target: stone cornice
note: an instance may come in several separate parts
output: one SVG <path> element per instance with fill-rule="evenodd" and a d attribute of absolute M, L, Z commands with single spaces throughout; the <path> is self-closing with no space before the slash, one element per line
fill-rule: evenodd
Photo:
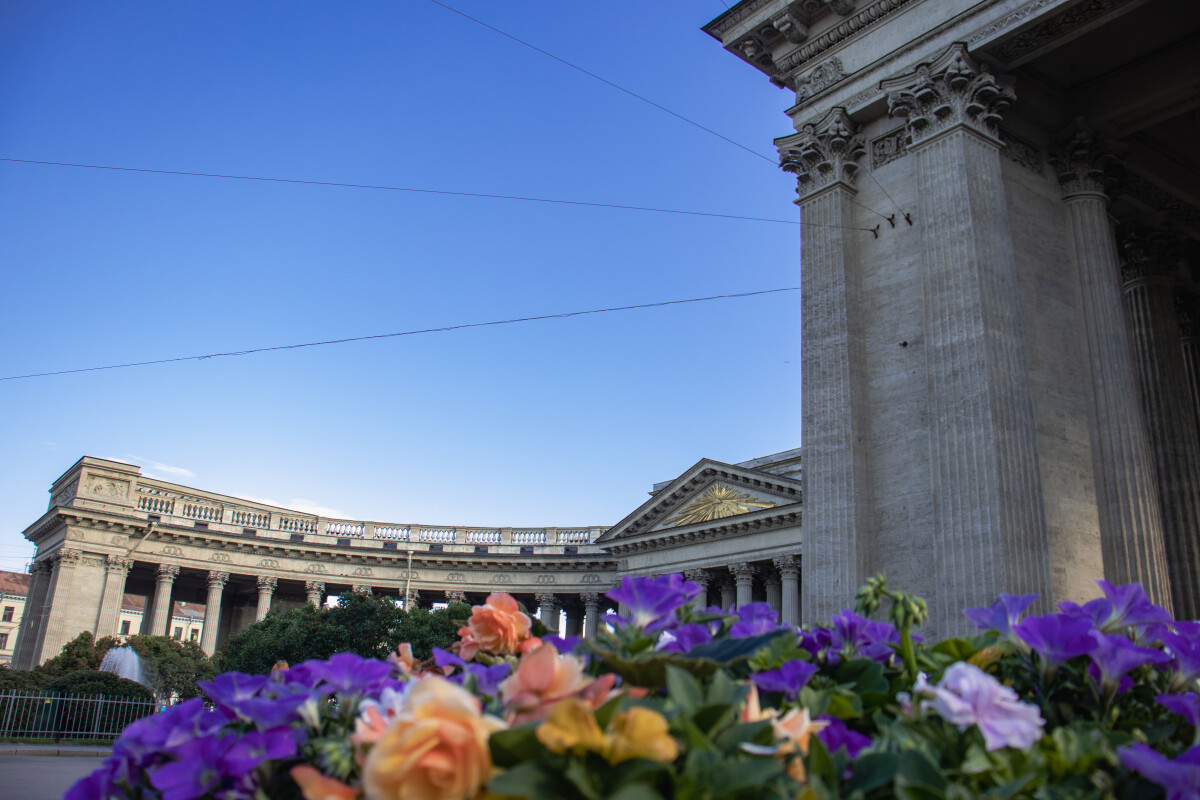
<path fill-rule="evenodd" d="M 773 509 L 721 519 L 717 524 L 708 523 L 702 528 L 674 532 L 654 531 L 643 538 L 619 539 L 608 545 L 613 554 L 619 556 L 637 552 L 669 548 L 696 542 L 719 540 L 760 533 L 776 529 L 797 526 L 802 523 L 802 511 L 797 507 L 785 507 L 785 509 Z"/>

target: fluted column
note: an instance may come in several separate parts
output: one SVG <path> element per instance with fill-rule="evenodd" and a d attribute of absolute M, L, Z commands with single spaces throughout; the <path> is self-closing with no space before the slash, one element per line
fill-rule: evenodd
<path fill-rule="evenodd" d="M 220 621 L 223 590 L 229 578 L 229 572 L 209 571 L 207 578 L 207 593 L 203 629 L 201 637 L 201 648 L 209 657 L 215 652 Z"/>
<path fill-rule="evenodd" d="M 733 580 L 725 580 L 720 583 L 721 602 L 720 605 L 722 609 L 727 611 L 735 609 L 736 604 L 736 588 Z"/>
<path fill-rule="evenodd" d="M 318 608 L 321 608 L 324 600 L 325 586 L 324 582 L 320 581 L 306 581 L 305 585 L 306 597 L 307 602 Z"/>
<path fill-rule="evenodd" d="M 566 619 L 564 635 L 568 637 L 577 637 L 581 635 L 584 611 L 582 606 L 576 603 L 565 604 Z"/>
<path fill-rule="evenodd" d="M 273 595 L 277 584 L 277 579 L 272 576 L 258 576 L 257 580 L 258 600 L 256 612 L 256 621 L 260 621 L 265 618 L 270 609 Z"/>
<path fill-rule="evenodd" d="M 1124 296 L 1149 437 L 1161 507 L 1165 550 L 1175 615 L 1181 619 L 1200 620 L 1200 494 L 1200 440 L 1189 390 L 1174 301 L 1172 272 L 1180 257 L 1177 237 L 1161 230 L 1126 234 L 1120 248 Z"/>
<path fill-rule="evenodd" d="M 764 578 L 767 602 L 772 610 L 777 613 L 781 613 L 781 586 L 779 576 L 772 574 L 768 574 Z"/>
<path fill-rule="evenodd" d="M 173 583 L 180 571 L 180 566 L 168 564 L 160 564 L 157 569 L 156 576 L 156 584 L 150 621 L 149 635 L 169 635 L 168 627 L 171 615 Z"/>
<path fill-rule="evenodd" d="M 80 632 L 67 630 L 67 617 L 71 606 L 75 571 L 81 559 L 82 552 L 76 549 L 63 547 L 55 554 L 56 568 L 47 597 L 47 614 L 44 627 L 40 659 L 43 660 L 58 655 L 63 645 Z"/>
<path fill-rule="evenodd" d="M 1192 411 L 1200 431 L 1200 315 L 1195 307 L 1195 299 L 1181 292 L 1175 298 L 1178 324 L 1181 336 L 1180 341 L 1185 371 L 1185 385 L 1190 399 Z"/>
<path fill-rule="evenodd" d="M 800 589 L 799 581 L 800 575 L 800 566 L 798 557 L 786 555 L 774 558 L 775 567 L 780 572 L 781 590 L 781 621 L 786 624 L 795 625 L 800 624 L 801 616 L 799 605 Z"/>
<path fill-rule="evenodd" d="M 1112 157 L 1095 135 L 1082 121 L 1054 159 L 1066 208 L 1069 254 L 1078 272 L 1082 295 L 1082 314 L 1087 336 L 1094 402 L 1094 415 L 1092 451 L 1105 577 L 1116 584 L 1140 582 L 1153 602 L 1170 607 L 1171 601 L 1160 510 L 1153 464 L 1121 296 L 1119 265 L 1114 237 L 1107 215 L 1108 198 L 1104 190 L 1106 166 Z"/>
<path fill-rule="evenodd" d="M 803 374 L 802 407 L 804 437 L 805 513 L 804 521 L 806 609 L 823 619 L 849 604 L 859 584 L 870 572 L 868 468 L 865 444 L 867 437 L 866 361 L 863 346 L 857 248 L 854 213 L 854 180 L 865 141 L 842 108 L 834 108 L 817 123 L 804 125 L 797 134 L 777 140 L 782 168 L 797 175 L 797 197 L 803 229 L 801 287 L 806 309 L 801 321 Z"/>
<path fill-rule="evenodd" d="M 538 615 L 540 620 L 551 633 L 558 633 L 559 621 L 559 607 L 556 595 L 549 593 L 536 594 L 536 599 L 539 605 L 539 611 Z"/>
<path fill-rule="evenodd" d="M 1020 298 L 1003 181 L 997 123 L 1014 96 L 968 54 L 963 44 L 954 44 L 935 60 L 903 76 L 883 82 L 892 115 L 905 119 L 916 169 L 924 306 L 924 350 L 930 407 L 929 424 L 933 511 L 931 627 L 945 636 L 967 628 L 961 608 L 990 604 L 999 592 L 1052 594 L 1048 546 L 1037 445 L 1037 433 Z M 804 553 L 805 582 L 809 580 L 809 552 Z"/>
<path fill-rule="evenodd" d="M 738 609 L 748 605 L 753 601 L 753 590 L 754 568 L 747 562 L 737 562 L 730 565 L 728 569 L 733 573 L 736 585 L 736 602 Z"/>
<path fill-rule="evenodd" d="M 702 590 L 693 600 L 692 604 L 695 611 L 701 611 L 709 605 L 707 597 L 709 585 L 712 579 L 711 573 L 704 569 L 692 569 L 685 572 L 686 579 L 699 585 Z"/>
<path fill-rule="evenodd" d="M 22 617 L 18 639 L 13 658 L 13 668 L 25 670 L 31 669 L 37 662 L 36 647 L 45 612 L 45 601 L 53 570 L 48 560 L 33 561 L 29 568 L 31 577 L 30 587 Z"/>
<path fill-rule="evenodd" d="M 95 635 L 97 639 L 116 634 L 124 592 L 125 583 L 129 572 L 133 565 L 133 560 L 123 556 L 109 554 L 106 558 L 106 574 L 98 616 Z"/>
<path fill-rule="evenodd" d="M 594 639 L 597 633 L 599 625 L 600 607 L 600 597 L 599 593 L 593 592 L 586 592 L 580 595 L 585 608 L 583 637 L 589 639 Z"/>

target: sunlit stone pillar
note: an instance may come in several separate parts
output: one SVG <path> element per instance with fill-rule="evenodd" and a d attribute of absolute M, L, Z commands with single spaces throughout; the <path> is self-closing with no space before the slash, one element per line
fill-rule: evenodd
<path fill-rule="evenodd" d="M 1001 592 L 1052 595 L 1048 543 L 1037 449 L 1037 432 L 1020 299 L 1002 170 L 997 124 L 1002 110 L 1016 98 L 958 44 L 909 74 L 883 82 L 891 115 L 905 119 L 916 170 L 922 273 L 933 501 L 933 545 L 931 574 L 931 625 L 942 635 L 961 633 L 967 626 L 961 608 L 988 605 Z M 805 582 L 810 581 L 808 535 L 804 557 Z M 806 603 L 812 593 L 805 585 Z"/>
<path fill-rule="evenodd" d="M 306 598 L 308 603 L 318 608 L 321 608 L 324 600 L 325 586 L 324 582 L 311 580 L 305 582 Z"/>
<path fill-rule="evenodd" d="M 256 621 L 260 621 L 265 618 L 270 609 L 273 595 L 277 584 L 277 579 L 272 576 L 258 576 L 257 581 L 258 598 L 256 613 Z"/>
<path fill-rule="evenodd" d="M 207 594 L 205 608 L 204 624 L 201 639 L 201 648 L 209 657 L 215 652 L 220 621 L 223 590 L 229 578 L 229 572 L 209 571 L 207 578 Z"/>
<path fill-rule="evenodd" d="M 401 591 L 402 604 L 405 611 L 415 610 L 420 608 L 420 592 L 416 589 L 410 588 L 406 593 Z M 370 587 L 367 587 L 369 593 Z"/>
<path fill-rule="evenodd" d="M 1122 305 L 1119 265 L 1114 237 L 1107 214 L 1108 197 L 1105 193 L 1105 168 L 1113 157 L 1081 119 L 1054 159 L 1066 209 L 1069 252 L 1078 272 L 1082 295 L 1082 314 L 1087 337 L 1094 399 L 1093 460 L 1105 577 L 1116 584 L 1140 582 L 1153 602 L 1172 607 L 1160 507 L 1140 391 Z"/>
<path fill-rule="evenodd" d="M 748 605 L 753 601 L 753 588 L 754 568 L 747 562 L 737 562 L 730 565 L 729 569 L 733 573 L 736 584 L 736 602 L 738 609 Z"/>
<path fill-rule="evenodd" d="M 566 617 L 564 635 L 570 637 L 577 637 L 581 635 L 584 613 L 584 608 L 580 605 L 575 603 L 565 605 Z"/>
<path fill-rule="evenodd" d="M 580 596 L 584 603 L 585 612 L 584 615 L 584 628 L 583 637 L 589 639 L 594 639 L 597 633 L 599 626 L 599 619 L 601 611 L 600 605 L 600 597 L 599 593 L 593 592 L 585 592 Z"/>
<path fill-rule="evenodd" d="M 805 589 L 807 612 L 824 619 L 848 602 L 869 570 L 870 539 L 866 521 L 870 518 L 867 464 L 866 369 L 859 300 L 860 271 L 854 227 L 854 181 L 865 146 L 864 138 L 842 108 L 834 108 L 816 123 L 803 125 L 798 133 L 776 140 L 783 169 L 796 175 L 801 222 L 805 225 L 801 243 L 801 286 L 806 310 L 801 319 L 803 366 L 802 403 L 805 475 Z"/>
<path fill-rule="evenodd" d="M 772 610 L 778 614 L 781 612 L 781 585 L 779 577 L 773 574 L 764 576 L 767 602 Z"/>
<path fill-rule="evenodd" d="M 124 592 L 125 583 L 129 572 L 133 565 L 133 560 L 122 556 L 109 554 L 106 558 L 106 575 L 96 627 L 95 635 L 97 639 L 116 634 Z"/>
<path fill-rule="evenodd" d="M 555 595 L 551 593 L 542 593 L 536 595 L 536 599 L 539 605 L 539 610 L 538 615 L 543 624 L 552 633 L 558 633 L 559 623 L 559 607 L 557 599 Z"/>
<path fill-rule="evenodd" d="M 780 574 L 781 588 L 781 621 L 786 624 L 799 625 L 801 618 L 799 604 L 800 584 L 799 586 L 800 568 L 799 559 L 792 555 L 785 555 L 774 558 L 774 564 Z"/>
<path fill-rule="evenodd" d="M 28 595 L 20 626 L 20 631 L 13 658 L 13 668 L 25 670 L 31 669 L 35 664 L 37 642 L 44 618 L 46 597 L 53 569 L 48 560 L 33 561 L 29 568 L 31 577 Z"/>
<path fill-rule="evenodd" d="M 727 611 L 735 609 L 736 604 L 736 588 L 733 580 L 725 580 L 720 583 L 721 602 L 720 604 L 722 609 Z"/>
<path fill-rule="evenodd" d="M 1179 619 L 1200 620 L 1200 503 L 1200 442 L 1189 390 L 1174 301 L 1172 272 L 1179 262 L 1180 252 L 1177 237 L 1164 231 L 1129 232 L 1120 243 L 1123 289 L 1137 371 L 1139 376 L 1162 513 L 1163 533 L 1174 612 Z"/>
<path fill-rule="evenodd" d="M 173 584 L 179 573 L 181 567 L 171 564 L 160 564 L 157 569 L 156 578 L 156 584 L 150 621 L 149 635 L 169 635 L 168 627 L 171 613 Z"/>
<path fill-rule="evenodd" d="M 685 571 L 685 578 L 689 581 L 696 583 L 701 587 L 701 592 L 693 599 L 692 604 L 693 608 L 697 611 L 701 611 L 708 606 L 708 588 L 712 578 L 711 573 L 704 569 L 693 569 Z"/>
<path fill-rule="evenodd" d="M 75 578 L 75 571 L 81 559 L 82 554 L 80 550 L 63 547 L 55 555 L 55 569 L 47 596 L 47 606 L 40 655 L 40 661 L 58 655 L 63 645 L 79 632 L 66 630 L 66 618 L 72 602 L 72 589 Z"/>

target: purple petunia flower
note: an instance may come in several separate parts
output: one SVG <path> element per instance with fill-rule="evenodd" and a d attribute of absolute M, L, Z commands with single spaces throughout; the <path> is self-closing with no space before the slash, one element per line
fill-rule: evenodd
<path fill-rule="evenodd" d="M 1141 742 L 1118 749 L 1118 755 L 1123 765 L 1140 774 L 1152 782 L 1164 788 L 1166 792 L 1166 800 L 1195 800 L 1200 797 L 1200 746 L 1194 746 L 1190 748 L 1173 761 Z"/>
<path fill-rule="evenodd" d="M 475 677 L 477 692 L 492 697 L 498 696 L 499 686 L 511 673 L 512 667 L 511 663 L 504 662 L 489 666 L 476 663 L 469 663 L 466 667 L 466 674 Z"/>
<path fill-rule="evenodd" d="M 729 633 L 731 638 L 747 638 L 771 632 L 779 628 L 777 613 L 773 611 L 768 603 L 761 602 L 747 604 L 737 609 L 738 621 L 733 624 Z"/>
<path fill-rule="evenodd" d="M 674 626 L 677 622 L 675 611 L 691 602 L 703 590 L 700 585 L 684 579 L 680 573 L 655 578 L 624 576 L 619 587 L 606 593 L 608 598 L 623 605 L 630 616 L 610 615 L 610 621 L 621 628 L 628 627 L 640 628 L 648 633 L 658 632 Z"/>
<path fill-rule="evenodd" d="M 831 632 L 831 644 L 829 650 L 829 663 L 838 663 L 833 656 L 848 658 L 857 656 L 883 663 L 889 662 L 896 655 L 894 646 L 900 643 L 900 633 L 889 623 L 869 620 L 847 609 L 833 616 L 834 627 Z"/>
<path fill-rule="evenodd" d="M 1167 610 L 1151 602 L 1139 582 L 1120 586 L 1115 586 L 1101 578 L 1095 581 L 1112 605 L 1112 611 L 1108 619 L 1100 626 L 1104 632 L 1109 633 L 1126 626 L 1138 626 L 1172 621 L 1172 616 Z"/>
<path fill-rule="evenodd" d="M 984 631 L 995 630 L 1002 636 L 1010 635 L 1012 626 L 1018 623 L 1020 617 L 1029 606 L 1038 599 L 1039 595 L 1035 594 L 1025 595 L 1013 595 L 1002 593 L 988 608 L 975 608 L 965 609 L 964 613 L 970 622 L 977 628 Z"/>
<path fill-rule="evenodd" d="M 1105 598 L 1096 598 L 1082 605 L 1069 601 L 1063 601 L 1058 604 L 1059 612 L 1070 618 L 1085 620 L 1094 627 L 1098 627 L 1112 615 L 1112 603 Z"/>
<path fill-rule="evenodd" d="M 257 696 L 259 692 L 269 681 L 269 675 L 250 675 L 238 672 L 228 672 L 217 676 L 211 681 L 203 681 L 197 682 L 197 686 L 218 706 L 232 706 L 237 703 Z"/>
<path fill-rule="evenodd" d="M 817 671 L 817 667 L 810 663 L 797 660 L 791 660 L 783 663 L 780 668 L 755 673 L 750 676 L 752 682 L 761 690 L 771 692 L 783 692 L 789 700 L 795 699 L 799 692 Z"/>
<path fill-rule="evenodd" d="M 1156 697 L 1156 701 L 1165 708 L 1174 713 L 1185 718 L 1192 727 L 1200 727 L 1200 697 L 1193 691 L 1182 695 L 1176 694 L 1161 694 Z"/>
<path fill-rule="evenodd" d="M 311 674 L 341 694 L 356 694 L 372 689 L 378 690 L 390 679 L 391 667 L 387 662 L 374 659 L 367 659 L 353 653 L 340 653 L 325 661 L 307 661 L 300 665 L 308 668 Z"/>
<path fill-rule="evenodd" d="M 559 654 L 564 655 L 574 653 L 579 649 L 583 647 L 583 638 L 576 636 L 560 636 L 556 634 L 550 634 L 541 638 L 543 642 L 551 644 Z"/>
<path fill-rule="evenodd" d="M 450 652 L 437 647 L 432 647 L 432 655 L 435 665 L 439 667 L 457 667 L 465 669 L 467 662 L 456 654 Z"/>
<path fill-rule="evenodd" d="M 243 734 L 234 741 L 223 757 L 222 764 L 223 772 L 234 776 L 248 774 L 264 761 L 292 758 L 297 753 L 297 743 L 295 733 L 290 727 L 278 727 L 265 731 L 254 731 Z"/>
<path fill-rule="evenodd" d="M 833 754 L 844 747 L 850 760 L 855 760 L 860 752 L 871 744 L 871 738 L 865 734 L 849 729 L 841 719 L 828 715 L 823 715 L 817 719 L 829 723 L 816 734 L 828 751 Z"/>
<path fill-rule="evenodd" d="M 1178 691 L 1190 686 L 1194 686 L 1196 680 L 1200 675 L 1200 639 L 1171 632 L 1163 632 L 1158 636 L 1171 658 L 1170 664 L 1172 672 L 1171 691 Z"/>
<path fill-rule="evenodd" d="M 1146 664 L 1167 662 L 1171 657 L 1159 650 L 1139 647 L 1122 635 L 1111 635 L 1093 631 L 1091 636 L 1097 645 L 1088 653 L 1092 659 L 1098 675 L 1093 673 L 1093 678 L 1097 680 L 1105 694 L 1110 696 L 1122 691 L 1123 678 L 1132 670 Z"/>
<path fill-rule="evenodd" d="M 1040 655 L 1046 667 L 1045 672 L 1047 676 L 1060 664 L 1072 658 L 1091 652 L 1098 645 L 1091 635 L 1094 626 L 1090 621 L 1060 613 L 1027 618 L 1012 628 L 1013 632 Z"/>
<path fill-rule="evenodd" d="M 206 794 L 218 786 L 227 775 L 224 770 L 223 757 L 236 737 L 229 735 L 222 737 L 213 735 L 191 740 L 179 747 L 176 753 L 176 760 L 150 771 L 150 780 L 153 786 L 161 791 L 163 800 L 193 800 Z"/>
<path fill-rule="evenodd" d="M 670 638 L 657 648 L 663 652 L 674 653 L 686 653 L 698 646 L 709 643 L 713 640 L 713 635 L 708 625 L 697 623 L 687 623 L 671 629 L 665 636 Z"/>
<path fill-rule="evenodd" d="M 984 737 L 986 749 L 991 751 L 1005 747 L 1025 749 L 1041 738 L 1044 721 L 1037 706 L 1020 702 L 1014 690 L 1001 684 L 998 680 L 977 667 L 966 662 L 957 662 L 947 669 L 941 681 L 936 687 L 928 684 L 923 673 L 919 677 L 912 693 L 933 698 L 922 703 L 922 710 L 933 709 L 940 716 L 963 731 L 977 725 Z"/>

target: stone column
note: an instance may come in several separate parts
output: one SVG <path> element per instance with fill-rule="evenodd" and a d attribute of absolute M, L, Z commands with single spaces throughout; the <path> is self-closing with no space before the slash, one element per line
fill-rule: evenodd
<path fill-rule="evenodd" d="M 59 654 L 63 645 L 80 632 L 66 630 L 66 618 L 71 605 L 71 597 L 75 570 L 81 559 L 82 554 L 80 550 L 63 547 L 52 556 L 55 560 L 55 567 L 46 598 L 45 615 L 41 637 L 42 641 L 38 663 Z"/>
<path fill-rule="evenodd" d="M 548 630 L 552 633 L 558 633 L 559 619 L 559 607 L 557 599 L 554 594 L 546 593 L 536 594 L 536 599 L 539 605 L 539 618 Z"/>
<path fill-rule="evenodd" d="M 318 608 L 321 608 L 324 600 L 325 586 L 324 582 L 310 580 L 305 582 L 306 598 L 308 603 Z"/>
<path fill-rule="evenodd" d="M 33 561 L 29 568 L 31 577 L 30 587 L 22 617 L 18 639 L 13 658 L 13 668 L 26 670 L 31 669 L 38 662 L 36 649 L 45 613 L 45 603 L 53 569 L 48 560 Z"/>
<path fill-rule="evenodd" d="M 445 592 L 448 603 L 468 603 L 467 597 L 464 591 L 456 590 L 449 590 Z"/>
<path fill-rule="evenodd" d="M 134 563 L 132 559 L 123 556 L 108 554 L 106 558 L 106 576 L 96 626 L 95 635 L 97 639 L 116 634 L 124 593 L 124 588 L 127 576 Z"/>
<path fill-rule="evenodd" d="M 1123 290 L 1143 403 L 1161 507 L 1164 544 L 1175 614 L 1179 619 L 1200 620 L 1200 510 L 1200 440 L 1187 380 L 1187 373 L 1175 309 L 1172 272 L 1180 260 L 1179 243 L 1174 235 L 1160 231 L 1127 234 L 1121 244 Z"/>
<path fill-rule="evenodd" d="M 169 635 L 168 628 L 171 616 L 173 583 L 180 571 L 180 566 L 168 564 L 161 564 L 157 567 L 155 591 L 153 599 L 153 607 L 150 617 L 150 626 L 147 631 L 147 635 Z"/>
<path fill-rule="evenodd" d="M 701 586 L 702 591 L 694 599 L 692 603 L 694 610 L 701 611 L 708 606 L 708 602 L 707 598 L 709 585 L 712 579 L 711 573 L 704 569 L 692 569 L 685 572 L 685 578 Z"/>
<path fill-rule="evenodd" d="M 353 584 L 351 588 L 354 593 L 368 596 L 373 595 L 373 587 L 368 584 Z M 407 608 L 407 603 L 405 607 Z"/>
<path fill-rule="evenodd" d="M 209 657 L 215 652 L 221 615 L 222 594 L 229 577 L 229 572 L 209 571 L 207 578 L 207 592 L 204 621 L 201 637 L 201 648 Z"/>
<path fill-rule="evenodd" d="M 736 606 L 741 608 L 750 604 L 753 599 L 753 590 L 754 568 L 747 562 L 735 562 L 728 567 L 734 576 L 736 584 Z"/>
<path fill-rule="evenodd" d="M 863 137 L 842 108 L 834 108 L 817 123 L 803 125 L 799 133 L 777 140 L 782 168 L 797 175 L 797 201 L 803 225 L 801 286 L 806 310 L 801 319 L 803 373 L 802 408 L 804 437 L 805 511 L 805 591 L 811 593 L 805 607 L 823 620 L 847 605 L 870 570 L 869 555 L 872 551 L 866 522 L 870 517 L 867 464 L 866 365 L 861 327 L 860 279 L 856 242 L 854 211 L 854 181 L 865 146 Z"/>
<path fill-rule="evenodd" d="M 725 580 L 720 584 L 721 600 L 721 609 L 727 611 L 733 610 L 736 606 L 736 591 L 735 586 L 732 580 Z"/>
<path fill-rule="evenodd" d="M 1186 386 L 1194 416 L 1200 430 L 1200 315 L 1195 307 L 1195 300 L 1180 291 L 1175 298 L 1178 324 L 1181 336 L 1180 342 L 1185 368 Z"/>
<path fill-rule="evenodd" d="M 1140 582 L 1152 601 L 1168 608 L 1172 607 L 1160 510 L 1152 458 L 1121 298 L 1119 265 L 1114 237 L 1107 215 L 1108 198 L 1104 191 L 1105 168 L 1113 158 L 1083 121 L 1077 121 L 1075 132 L 1054 157 L 1066 209 L 1069 254 L 1077 270 L 1081 288 L 1082 315 L 1088 342 L 1094 404 L 1092 451 L 1105 577 L 1114 584 Z"/>
<path fill-rule="evenodd" d="M 772 574 L 765 576 L 764 581 L 766 589 L 766 593 L 767 601 L 771 609 L 777 613 L 781 613 L 781 586 L 779 576 Z"/>
<path fill-rule="evenodd" d="M 585 607 L 584 626 L 583 637 L 589 639 L 593 639 L 596 637 L 599 625 L 600 610 L 600 597 L 599 593 L 593 592 L 585 592 L 580 595 Z"/>
<path fill-rule="evenodd" d="M 277 580 L 274 576 L 258 576 L 257 581 L 258 599 L 256 613 L 256 621 L 260 621 L 265 618 L 270 609 L 273 594 L 276 588 Z"/>
<path fill-rule="evenodd" d="M 785 555 L 774 558 L 774 564 L 780 574 L 781 586 L 781 621 L 786 624 L 795 625 L 800 624 L 799 591 L 800 564 L 798 557 L 791 555 Z"/>
<path fill-rule="evenodd" d="M 410 588 L 407 593 L 401 592 L 403 607 L 406 612 L 420 608 L 420 594 L 418 590 Z"/>
<path fill-rule="evenodd" d="M 891 115 L 905 119 L 916 169 L 923 286 L 925 299 L 924 346 L 928 388 L 933 517 L 930 587 L 932 628 L 945 636 L 967 630 L 962 608 L 989 605 L 1000 592 L 1033 593 L 1052 598 L 1048 543 L 1037 449 L 1037 433 L 1020 298 L 1003 179 L 997 124 L 1000 112 L 1016 98 L 968 54 L 960 42 L 912 73 L 883 82 Z M 804 553 L 805 601 L 810 601 L 810 554 Z"/>
<path fill-rule="evenodd" d="M 584 610 L 582 606 L 577 603 L 565 604 L 566 620 L 564 635 L 568 637 L 577 637 L 581 635 L 583 622 Z"/>

